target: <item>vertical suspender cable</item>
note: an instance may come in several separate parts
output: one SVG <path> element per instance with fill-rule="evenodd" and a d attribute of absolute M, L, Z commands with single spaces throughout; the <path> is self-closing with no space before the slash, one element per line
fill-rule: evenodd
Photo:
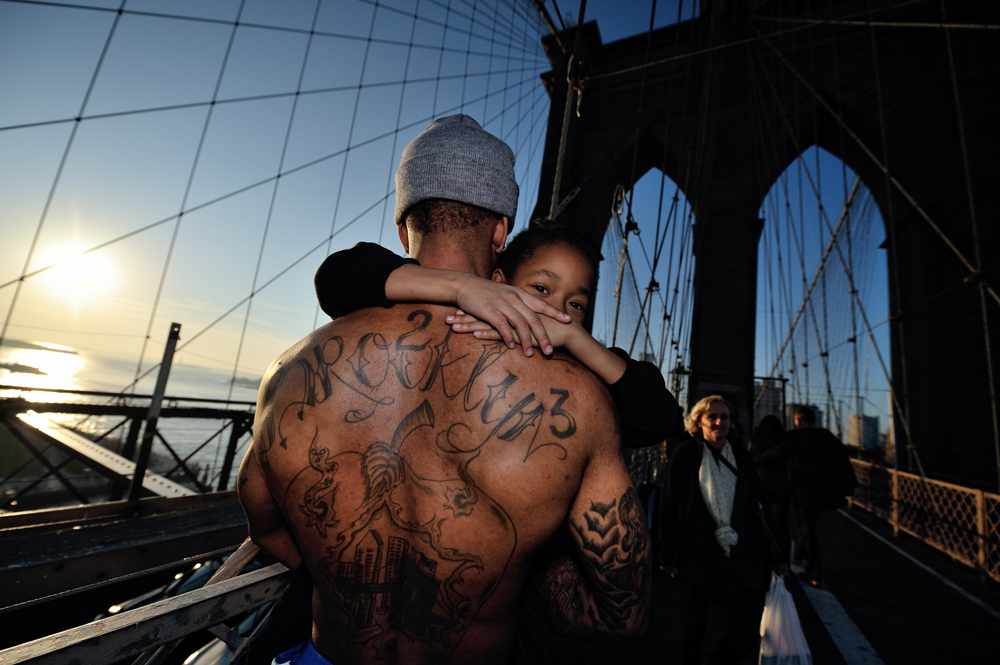
<path fill-rule="evenodd" d="M 333 235 L 336 228 L 340 204 L 350 156 L 351 145 L 356 125 L 361 93 L 363 89 L 375 26 L 379 8 L 377 2 L 374 6 L 359 77 L 350 127 L 348 133 L 347 144 L 335 201 L 326 253 L 329 254 Z M 314 313 L 313 329 L 317 326 L 320 310 L 318 301 Z"/>
<path fill-rule="evenodd" d="M 383 211 L 379 229 L 378 244 L 382 244 L 386 215 L 388 211 L 388 198 L 394 184 L 394 168 L 396 148 L 398 144 L 399 129 L 405 104 L 405 98 L 407 79 L 409 73 L 418 17 L 420 6 L 420 0 L 417 1 L 413 14 L 413 21 L 411 25 L 410 37 L 403 77 L 403 81 L 400 93 L 400 99 L 398 108 L 392 147 L 390 154 L 390 163 L 386 187 L 386 199 L 383 205 Z M 487 84 L 487 94 L 490 88 Z"/>
<path fill-rule="evenodd" d="M 928 224 L 941 240 L 970 273 L 977 272 L 974 267 L 934 220 L 917 202 L 910 193 L 891 173 L 883 163 L 850 127 L 839 113 L 831 107 L 827 101 L 816 89 L 761 32 L 751 25 L 751 29 L 758 35 L 759 41 L 769 48 L 795 76 L 817 101 L 843 129 L 876 166 L 889 180 L 897 192 L 903 196 L 921 218 Z M 982 284 L 990 298 L 1000 305 L 1000 294 L 983 280 Z"/>
<path fill-rule="evenodd" d="M 879 118 L 880 136 L 882 147 L 882 160 L 886 194 L 886 202 L 888 217 L 886 226 L 889 231 L 889 242 L 892 256 L 893 288 L 896 302 L 897 314 L 902 308 L 899 273 L 898 252 L 891 183 L 889 174 L 888 149 L 884 118 L 884 109 L 882 97 L 878 54 L 874 28 L 869 26 Z M 904 413 L 904 419 L 909 423 L 910 416 L 908 396 L 908 381 L 903 320 L 896 318 L 895 323 L 899 348 L 903 404 L 900 406 Z M 907 435 L 908 469 L 913 472 L 913 457 L 914 445 L 907 425 L 906 430 Z M 873 14 L 870 0 L 868 0 L 868 11 L 870 20 Z"/>
<path fill-rule="evenodd" d="M 567 91 L 563 116 L 553 189 L 550 204 L 549 218 L 554 218 L 560 199 L 560 189 L 564 166 L 566 146 L 575 90 L 577 82 L 578 71 L 573 71 L 577 64 L 576 60 L 579 52 L 579 45 L 582 40 L 584 20 L 586 5 L 586 0 L 581 0 L 576 33 L 571 54 L 567 60 Z"/>
<path fill-rule="evenodd" d="M 946 45 L 960 141 L 968 202 L 976 272 L 981 273 L 982 268 L 978 229 L 964 127 L 964 121 L 961 107 L 949 27 L 943 27 Z M 991 345 L 986 298 L 982 282 L 977 282 L 981 313 L 983 323 L 988 387 L 989 392 L 994 440 L 994 447 L 997 469 L 997 483 L 1000 488 L 1000 429 L 998 425 L 996 390 L 993 369 Z M 942 25 L 948 24 L 944 0 L 940 1 Z"/>
<path fill-rule="evenodd" d="M 280 176 L 283 169 L 300 96 L 296 94 L 293 100 L 275 180 L 272 189 L 269 206 L 261 241 L 259 252 L 237 348 L 227 394 L 227 401 L 231 399 L 237 376 L 247 329 L 255 295 L 269 230 L 281 181 Z M 315 31 L 316 24 L 322 4 L 322 0 L 317 0 L 312 23 L 304 54 L 296 89 L 297 93 L 301 90 Z M 213 470 L 217 467 L 223 439 L 220 438 L 220 445 L 216 447 Z M 221 478 L 219 491 L 226 490 Z M 237 434 L 235 420 L 233 426 L 233 437 Z M 225 464 L 221 472 L 224 476 L 228 472 Z"/>
<path fill-rule="evenodd" d="M 273 217 L 274 210 L 281 181 L 280 177 L 284 164 L 300 98 L 298 93 L 293 99 L 285 134 L 284 140 L 277 170 L 277 175 L 274 181 L 261 242 L 240 337 L 228 391 L 227 400 L 231 398 L 236 379 L 244 341 L 264 254 L 269 230 Z M 322 4 L 322 0 L 318 0 L 316 6 L 309 36 L 307 41 L 296 89 L 297 93 L 301 91 L 311 49 L 316 25 Z"/>
<path fill-rule="evenodd" d="M 234 41 L 246 0 L 241 0 L 228 42 L 227 47 L 220 69 L 198 145 L 182 200 L 180 210 L 177 216 L 154 301 L 139 357 L 134 378 L 131 387 L 133 393 L 142 373 L 142 367 L 145 354 L 163 290 L 167 274 L 190 192 L 197 169 L 201 154 L 213 114 Z"/>

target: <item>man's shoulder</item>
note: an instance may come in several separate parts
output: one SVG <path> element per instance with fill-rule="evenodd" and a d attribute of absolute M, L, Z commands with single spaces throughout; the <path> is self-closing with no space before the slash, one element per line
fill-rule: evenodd
<path fill-rule="evenodd" d="M 358 310 L 318 328 L 281 354 L 269 368 L 265 382 L 283 369 L 298 365 L 341 367 L 367 388 L 379 388 L 372 381 L 386 373 L 396 374 L 404 387 L 420 386 L 430 399 L 434 393 L 433 387 L 438 384 L 451 396 L 463 384 L 496 383 L 490 387 L 497 395 L 530 392 L 545 400 L 572 406 L 582 420 L 615 419 L 613 402 L 605 383 L 570 355 L 557 352 L 548 357 L 538 352 L 527 358 L 520 347 L 511 349 L 498 342 L 485 342 L 471 335 L 453 333 L 445 319 L 455 307 L 407 302 L 390 308 L 371 308 Z M 395 383 L 378 381 L 383 389 L 394 387 Z M 339 384 L 330 386 L 335 392 L 343 386 Z M 516 382 L 517 390 L 507 390 Z"/>

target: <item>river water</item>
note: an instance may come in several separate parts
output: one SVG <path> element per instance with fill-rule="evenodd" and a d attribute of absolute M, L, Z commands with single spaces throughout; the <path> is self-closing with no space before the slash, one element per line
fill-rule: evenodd
<path fill-rule="evenodd" d="M 52 389 L 68 389 L 117 392 L 131 383 L 135 375 L 135 363 L 60 345 L 34 341 L 5 340 L 0 352 L 0 385 L 25 387 L 30 390 L 0 389 L 0 397 L 22 396 L 31 401 L 46 402 L 90 402 L 107 403 L 110 398 L 84 397 L 48 391 Z M 253 407 L 238 402 L 255 402 L 260 377 L 238 376 L 230 394 L 231 370 L 215 369 L 174 361 L 165 395 L 186 398 L 232 399 L 235 403 L 228 408 L 246 410 Z M 203 480 L 218 475 L 229 438 L 228 430 L 197 451 L 193 452 L 226 423 L 220 420 L 164 418 L 159 421 L 157 428 L 182 459 L 192 453 L 191 462 L 201 470 Z M 87 434 L 99 435 L 120 422 L 121 417 L 50 414 L 52 419 Z M 174 465 L 165 447 L 158 439 L 154 444 L 153 471 L 164 471 L 163 464 Z M 154 371 L 137 385 L 136 394 L 150 395 L 157 376 Z M 106 445 L 113 450 L 123 442 L 127 425 L 109 436 Z M 241 439 L 236 464 L 242 457 L 250 438 L 249 433 Z M 136 404 L 147 405 L 149 400 L 136 400 Z M 181 406 L 197 405 L 184 401 Z M 233 472 L 229 485 L 236 481 Z M 215 408 L 224 404 L 210 404 Z"/>

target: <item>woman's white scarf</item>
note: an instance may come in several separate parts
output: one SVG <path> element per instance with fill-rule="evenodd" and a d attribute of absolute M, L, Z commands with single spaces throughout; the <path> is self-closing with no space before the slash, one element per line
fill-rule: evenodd
<path fill-rule="evenodd" d="M 732 547 L 738 543 L 738 534 L 730 525 L 737 479 L 736 475 L 726 466 L 715 460 L 707 442 L 704 446 L 702 459 L 698 477 L 702 496 L 709 511 L 718 526 L 714 536 L 728 558 Z M 735 467 L 736 465 L 731 446 L 727 441 L 721 451 L 721 455 Z"/>

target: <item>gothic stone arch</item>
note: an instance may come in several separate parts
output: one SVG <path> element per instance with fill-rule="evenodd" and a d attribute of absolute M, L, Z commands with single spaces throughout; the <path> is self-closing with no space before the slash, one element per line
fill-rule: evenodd
<path fill-rule="evenodd" d="M 612 195 L 619 182 L 628 188 L 648 170 L 658 166 L 683 189 L 696 215 L 696 263 L 689 401 L 719 391 L 733 399 L 746 430 L 753 396 L 757 245 L 763 221 L 758 219 L 759 203 L 788 163 L 807 146 L 818 145 L 846 160 L 872 191 L 897 246 L 890 248 L 890 312 L 902 315 L 891 323 L 893 388 L 908 406 L 913 441 L 929 474 L 992 486 L 997 482 L 982 316 L 976 280 L 896 188 L 887 191 L 884 173 L 821 104 L 817 96 L 842 114 L 843 122 L 891 172 L 966 257 L 974 263 L 974 247 L 956 110 L 944 31 L 939 28 L 876 27 L 802 22 L 844 17 L 856 20 L 868 17 L 867 0 L 814 0 L 806 2 L 764 3 L 759 13 L 781 22 L 750 15 L 743 2 L 702 2 L 701 17 L 653 31 L 646 77 L 642 114 L 638 114 L 647 41 L 646 33 L 604 45 L 595 24 L 586 24 L 579 51 L 587 78 L 579 119 L 572 116 L 560 189 L 563 196 L 579 188 L 556 222 L 578 228 L 599 247 L 610 217 Z M 985 280 L 1000 287 L 1000 187 L 996 187 L 1000 88 L 989 54 L 997 52 L 995 30 L 950 30 Z M 552 38 L 543 39 L 553 70 L 542 78 L 552 99 L 538 201 L 532 218 L 547 216 L 551 197 L 566 93 L 565 60 Z M 871 3 L 878 22 L 941 22 L 938 0 L 903 4 L 882 0 Z M 951 23 L 996 23 L 985 3 L 947 3 Z M 988 301 L 995 374 L 1000 347 L 1000 307 Z M 907 443 L 898 418 L 894 427 L 900 452 Z M 814 88 L 815 94 L 799 81 L 795 71 Z M 571 45 L 573 29 L 561 37 Z"/>

